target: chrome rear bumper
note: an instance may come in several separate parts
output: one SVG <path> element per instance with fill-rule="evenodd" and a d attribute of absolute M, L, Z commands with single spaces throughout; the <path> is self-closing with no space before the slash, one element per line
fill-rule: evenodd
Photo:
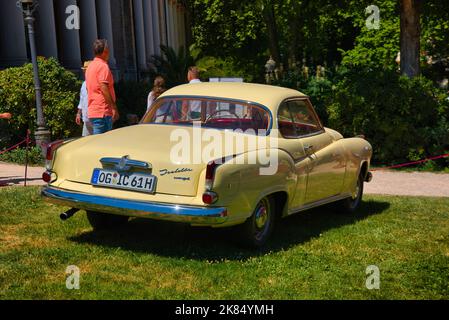
<path fill-rule="evenodd" d="M 227 219 L 227 210 L 223 207 L 209 207 L 181 205 L 162 203 L 135 201 L 98 196 L 90 194 L 75 192 L 47 186 L 42 189 L 41 194 L 45 201 L 55 204 L 61 205 L 84 210 L 128 216 L 147 218 L 177 222 L 182 222 L 199 225 L 215 225 L 224 223 Z"/>

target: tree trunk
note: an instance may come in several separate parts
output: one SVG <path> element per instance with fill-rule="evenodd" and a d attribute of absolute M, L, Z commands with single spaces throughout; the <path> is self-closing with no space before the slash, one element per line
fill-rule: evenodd
<path fill-rule="evenodd" d="M 277 27 L 275 17 L 273 4 L 269 1 L 265 1 L 263 13 L 267 27 L 268 33 L 269 47 L 270 53 L 273 58 L 276 62 L 278 66 L 281 62 L 277 32 Z"/>
<path fill-rule="evenodd" d="M 401 0 L 400 29 L 401 27 L 400 38 L 400 67 L 401 73 L 411 78 L 420 75 L 420 0 Z"/>

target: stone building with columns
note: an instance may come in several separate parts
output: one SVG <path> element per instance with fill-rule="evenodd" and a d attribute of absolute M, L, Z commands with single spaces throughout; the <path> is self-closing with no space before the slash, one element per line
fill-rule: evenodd
<path fill-rule="evenodd" d="M 83 61 L 93 59 L 92 44 L 96 38 L 106 38 L 111 49 L 110 66 L 118 79 L 138 79 L 140 74 L 149 70 L 150 66 L 149 60 L 152 55 L 160 53 L 160 44 L 167 45 L 177 50 L 182 46 L 186 46 L 186 13 L 180 1 L 172 0 L 37 0 L 38 6 L 34 14 L 35 18 L 36 42 L 38 55 L 46 57 L 56 57 L 64 67 L 79 73 Z M 30 56 L 26 32 L 22 13 L 16 5 L 17 0 L 2 0 L 0 7 L 0 69 L 22 65 L 30 60 Z M 70 8 L 79 8 L 78 28 L 67 28 L 67 20 L 76 18 L 76 11 L 70 11 Z"/>

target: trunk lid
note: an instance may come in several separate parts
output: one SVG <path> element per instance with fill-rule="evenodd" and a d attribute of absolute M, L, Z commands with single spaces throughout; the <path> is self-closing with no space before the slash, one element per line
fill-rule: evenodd
<path fill-rule="evenodd" d="M 204 134 L 225 142 L 225 134 L 222 130 L 186 127 L 169 125 L 147 124 L 142 124 L 114 130 L 105 134 L 82 138 L 62 146 L 57 150 L 54 165 L 54 170 L 58 175 L 62 179 L 80 183 L 90 184 L 94 169 L 103 167 L 100 158 L 115 158 L 120 159 L 127 155 L 131 160 L 143 161 L 150 164 L 151 170 L 146 169 L 140 172 L 150 173 L 157 177 L 156 193 L 186 196 L 193 196 L 197 195 L 200 176 L 205 169 L 208 161 L 235 154 L 235 145 L 227 151 L 223 142 L 221 150 L 216 149 L 205 159 L 201 159 L 201 152 L 211 142 L 201 138 Z M 244 150 L 248 151 L 258 147 L 246 145 Z M 230 133 L 231 138 L 243 134 L 235 133 Z"/>

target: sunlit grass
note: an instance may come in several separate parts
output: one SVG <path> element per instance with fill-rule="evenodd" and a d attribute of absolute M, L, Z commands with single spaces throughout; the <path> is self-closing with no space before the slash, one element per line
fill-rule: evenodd
<path fill-rule="evenodd" d="M 326 208 L 302 213 L 283 220 L 279 225 L 269 246 L 263 251 L 244 250 L 235 244 L 233 230 L 189 229 L 182 225 L 144 220 L 133 220 L 124 228 L 103 232 L 93 233 L 82 211 L 66 222 L 60 221 L 58 217 L 63 208 L 43 203 L 40 198 L 38 188 L 2 188 L 0 194 L 0 299 L 321 299 L 449 299 L 449 199 L 401 197 L 367 196 L 358 215 L 339 215 Z M 65 270 L 68 265 L 77 265 L 81 271 L 80 290 L 69 290 L 65 288 L 66 277 Z M 370 265 L 377 265 L 381 271 L 380 290 L 369 290 L 365 287 L 366 269 Z"/>

